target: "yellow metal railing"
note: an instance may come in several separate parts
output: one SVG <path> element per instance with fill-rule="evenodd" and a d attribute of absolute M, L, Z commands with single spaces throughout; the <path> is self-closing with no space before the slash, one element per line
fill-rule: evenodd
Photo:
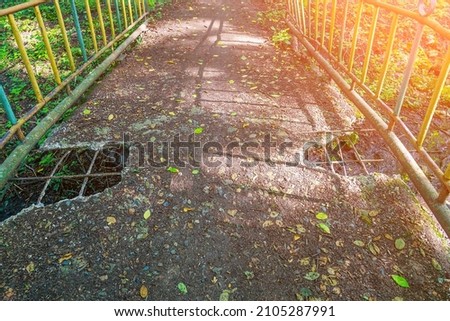
<path fill-rule="evenodd" d="M 14 42 L 21 61 L 17 61 L 13 51 L 12 67 L 8 67 L 1 61 L 6 77 L 1 77 L 11 82 L 4 84 L 0 83 L 0 107 L 5 112 L 0 114 L 0 191 L 4 188 L 23 160 L 32 149 L 48 131 L 82 95 L 107 69 L 132 42 L 136 40 L 145 29 L 144 22 L 150 11 L 157 5 L 161 5 L 175 0 L 32 0 L 0 10 L 0 24 L 2 28 L 0 38 L 10 50 L 14 50 Z M 29 41 L 31 34 L 39 33 L 40 37 L 37 44 L 42 46 L 37 57 L 34 43 Z M 26 87 L 26 104 L 17 104 L 18 93 Z M 18 78 L 21 82 L 19 90 L 13 95 Z M 23 73 L 27 75 L 27 79 L 13 77 Z M 9 75 L 10 69 L 17 73 Z M 21 0 L 10 0 L 16 3 Z M 16 100 L 10 100 L 11 95 Z"/>
<path fill-rule="evenodd" d="M 84 6 L 79 13 L 81 0 L 65 0 L 63 4 L 71 6 L 71 15 L 64 17 L 61 10 L 61 0 L 32 0 L 27 2 L 4 9 L 0 9 L 0 17 L 7 17 L 8 22 L 23 64 L 35 95 L 36 104 L 22 115 L 16 115 L 16 110 L 7 101 L 7 93 L 2 89 L 0 93 L 5 104 L 6 114 L 12 125 L 0 139 L 0 150 L 4 148 L 15 136 L 20 140 L 25 140 L 24 125 L 40 111 L 44 106 L 64 89 L 70 90 L 70 85 L 73 80 L 84 71 L 96 60 L 122 38 L 147 15 L 148 8 L 156 3 L 155 1 L 143 0 L 128 0 L 128 10 L 123 10 L 123 0 L 84 0 Z M 27 9 L 32 9 L 42 38 L 50 67 L 56 85 L 49 93 L 44 96 L 32 62 L 29 57 L 20 29 L 16 20 L 15 15 Z M 60 40 L 63 44 L 66 58 L 70 67 L 70 73 L 66 73 L 63 78 L 51 43 L 43 16 L 40 9 L 40 5 L 53 5 L 52 9 L 57 18 Z M 67 22 L 75 29 L 77 36 L 77 41 L 68 39 Z M 86 48 L 85 40 L 87 29 L 89 30 L 94 52 L 90 54 L 90 48 Z M 75 47 L 82 52 L 83 61 L 75 61 L 73 54 Z M 80 14 L 87 15 L 87 23 L 80 24 Z M 106 29 L 104 16 L 108 20 L 109 34 Z M 97 39 L 99 35 L 101 39 L 100 45 Z M 27 127 L 27 132 L 32 128 Z"/>
<path fill-rule="evenodd" d="M 444 86 L 450 86 L 449 74 L 450 64 L 450 30 L 431 17 L 437 1 L 420 1 L 417 12 L 407 10 L 378 0 L 287 0 L 289 24 L 295 35 L 311 54 L 330 74 L 339 86 L 378 130 L 407 172 L 439 220 L 446 231 L 450 234 L 450 211 L 446 203 L 450 190 L 450 164 L 445 168 L 437 164 L 426 148 L 430 130 L 437 108 L 450 108 L 439 103 Z M 439 74 L 435 77 L 433 89 L 428 91 L 432 96 L 416 97 L 411 94 L 411 78 L 417 71 L 418 52 L 428 50 L 424 41 L 424 35 L 432 37 L 443 44 L 437 58 Z M 406 99 L 426 101 L 427 109 L 422 114 L 419 126 L 413 126 L 402 119 L 402 109 Z M 397 68 L 394 47 L 399 44 L 409 44 L 402 47 L 407 61 L 401 72 L 392 73 L 391 68 Z M 386 99 L 382 96 L 387 90 L 388 82 L 392 88 L 393 78 L 401 83 L 397 86 L 395 99 Z M 439 192 L 431 185 L 429 175 L 424 174 L 421 166 L 427 166 L 440 183 Z M 382 44 L 375 42 L 381 37 L 386 40 Z"/>

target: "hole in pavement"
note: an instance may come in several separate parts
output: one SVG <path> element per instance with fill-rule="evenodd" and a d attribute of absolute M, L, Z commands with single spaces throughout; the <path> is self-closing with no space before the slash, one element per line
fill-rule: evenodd
<path fill-rule="evenodd" d="M 122 180 L 121 172 L 123 168 L 123 145 L 107 145 L 102 150 L 82 149 L 64 149 L 45 151 L 36 151 L 29 154 L 25 162 L 19 169 L 15 177 L 10 180 L 7 186 L 0 194 L 0 222 L 18 213 L 23 209 L 33 205 L 48 205 L 66 199 L 70 199 L 80 196 L 89 196 L 103 191 L 118 184 Z"/>

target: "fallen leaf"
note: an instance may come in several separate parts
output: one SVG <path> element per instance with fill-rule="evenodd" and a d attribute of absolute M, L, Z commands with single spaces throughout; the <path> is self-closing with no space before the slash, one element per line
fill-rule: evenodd
<path fill-rule="evenodd" d="M 356 240 L 352 242 L 357 246 L 362 247 L 366 246 L 365 245 L 365 243 L 363 241 L 359 240 Z"/>
<path fill-rule="evenodd" d="M 231 112 L 230 115 L 232 116 L 236 116 L 237 114 L 237 112 Z"/>
<path fill-rule="evenodd" d="M 199 134 L 203 133 L 204 129 L 201 127 L 199 127 L 194 130 L 194 134 Z"/>
<path fill-rule="evenodd" d="M 433 257 L 431 261 L 433 266 L 437 271 L 442 271 L 442 267 L 438 261 L 434 258 Z"/>
<path fill-rule="evenodd" d="M 392 279 L 394 280 L 396 284 L 400 286 L 400 287 L 409 288 L 409 284 L 407 280 L 403 277 L 398 275 L 391 275 Z"/>
<path fill-rule="evenodd" d="M 179 169 L 178 169 L 174 167 L 168 167 L 167 170 L 168 171 L 172 173 L 179 173 Z"/>
<path fill-rule="evenodd" d="M 220 294 L 219 301 L 229 301 L 229 292 L 230 294 L 229 290 L 225 290 Z"/>
<path fill-rule="evenodd" d="M 265 228 L 273 225 L 274 223 L 272 221 L 268 220 L 266 221 L 262 224 L 263 228 Z"/>
<path fill-rule="evenodd" d="M 369 251 L 374 255 L 376 256 L 376 255 L 380 254 L 380 250 L 378 246 L 374 243 L 372 242 L 368 244 Z"/>
<path fill-rule="evenodd" d="M 299 240 L 301 237 L 299 234 L 295 234 L 293 238 L 295 242 L 296 241 Z"/>
<path fill-rule="evenodd" d="M 111 216 L 108 216 L 106 219 L 106 221 L 108 224 L 109 225 L 115 224 L 117 222 L 115 217 Z"/>
<path fill-rule="evenodd" d="M 70 260 L 73 256 L 73 254 L 72 253 L 68 253 L 64 255 L 58 259 L 58 263 L 60 264 L 65 261 L 68 260 Z"/>
<path fill-rule="evenodd" d="M 185 207 L 183 209 L 184 214 L 185 213 L 190 212 L 194 210 L 195 210 L 195 208 Z"/>
<path fill-rule="evenodd" d="M 236 82 L 233 80 L 229 80 L 229 82 L 228 80 L 229 84 L 234 84 Z"/>
<path fill-rule="evenodd" d="M 86 109 L 83 110 L 83 114 L 86 115 L 87 115 L 91 114 L 91 110 L 90 110 L 86 108 Z"/>
<path fill-rule="evenodd" d="M 174 116 L 176 115 L 174 111 L 173 113 L 172 111 L 168 113 L 169 115 Z"/>
<path fill-rule="evenodd" d="M 108 116 L 108 120 L 110 121 L 113 120 L 115 116 L 113 115 L 115 114 L 111 114 Z"/>
<path fill-rule="evenodd" d="M 319 278 L 320 277 L 320 273 L 316 272 L 309 272 L 303 277 L 308 280 L 313 281 Z"/>
<path fill-rule="evenodd" d="M 144 299 L 146 299 L 148 296 L 148 290 L 146 286 L 144 285 L 142 285 L 140 289 L 140 296 Z"/>
<path fill-rule="evenodd" d="M 34 262 L 30 262 L 26 267 L 26 270 L 31 276 L 32 272 L 34 272 L 35 268 L 35 266 Z"/>
<path fill-rule="evenodd" d="M 233 217 L 237 214 L 237 210 L 233 209 L 235 210 L 229 210 L 227 211 L 228 215 L 232 216 Z"/>
<path fill-rule="evenodd" d="M 329 226 L 324 223 L 318 223 L 318 225 L 317 225 L 321 230 L 322 231 L 327 234 L 331 234 L 331 232 Z"/>
<path fill-rule="evenodd" d="M 312 296 L 313 295 L 312 291 L 308 288 L 303 287 L 300 289 L 300 293 L 303 297 L 307 298 Z"/>
<path fill-rule="evenodd" d="M 198 175 L 200 173 L 199 169 L 193 169 L 192 172 L 193 175 Z"/>
<path fill-rule="evenodd" d="M 320 212 L 316 214 L 316 218 L 320 220 L 325 220 L 329 217 L 328 216 L 326 213 Z"/>
<path fill-rule="evenodd" d="M 254 278 L 254 273 L 251 271 L 245 271 L 244 273 L 248 281 L 249 280 L 250 280 Z"/>
<path fill-rule="evenodd" d="M 146 210 L 143 216 L 145 220 L 148 220 L 151 216 L 151 212 L 148 208 L 148 210 Z"/>
<path fill-rule="evenodd" d="M 187 287 L 184 283 L 180 282 L 177 287 L 180 293 L 184 295 L 188 293 Z"/>
<path fill-rule="evenodd" d="M 399 250 L 405 249 L 404 248 L 406 244 L 405 241 L 401 238 L 397 238 L 395 241 L 395 247 Z"/>
<path fill-rule="evenodd" d="M 279 216 L 279 213 L 275 211 L 271 211 L 269 215 L 270 215 L 271 218 L 275 218 Z"/>

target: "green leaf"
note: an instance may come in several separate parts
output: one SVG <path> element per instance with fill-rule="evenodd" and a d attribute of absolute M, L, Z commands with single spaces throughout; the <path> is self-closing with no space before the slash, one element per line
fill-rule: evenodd
<path fill-rule="evenodd" d="M 245 271 L 244 273 L 248 280 L 253 279 L 254 277 L 254 273 L 251 271 Z"/>
<path fill-rule="evenodd" d="M 148 220 L 151 216 L 151 212 L 148 208 L 148 210 L 146 210 L 143 216 L 145 220 Z"/>
<path fill-rule="evenodd" d="M 91 110 L 90 110 L 86 108 L 86 109 L 83 110 L 83 114 L 86 115 L 87 115 L 91 114 Z"/>
<path fill-rule="evenodd" d="M 391 275 L 392 279 L 394 280 L 396 284 L 400 286 L 400 287 L 409 288 L 409 284 L 407 280 L 403 277 L 398 275 Z"/>
<path fill-rule="evenodd" d="M 399 238 L 395 240 L 395 247 L 399 250 L 405 249 L 404 248 L 406 244 L 404 240 L 401 238 Z"/>
<path fill-rule="evenodd" d="M 184 295 L 188 293 L 187 287 L 184 283 L 180 282 L 177 287 L 179 288 L 177 289 L 181 292 L 180 293 Z"/>
<path fill-rule="evenodd" d="M 320 273 L 316 272 L 309 272 L 303 277 L 308 280 L 313 281 L 319 278 L 320 277 Z"/>
<path fill-rule="evenodd" d="M 325 220 L 329 217 L 328 216 L 326 213 L 320 212 L 316 214 L 316 218 L 320 220 Z"/>
<path fill-rule="evenodd" d="M 229 297 L 230 291 L 228 290 L 224 290 L 220 295 L 219 300 L 222 301 L 229 301 Z"/>
<path fill-rule="evenodd" d="M 199 134 L 203 133 L 204 129 L 201 127 L 199 127 L 194 130 L 194 134 Z"/>
<path fill-rule="evenodd" d="M 324 223 L 318 223 L 318 225 L 317 225 L 323 232 L 327 234 L 331 234 L 331 232 L 329 226 Z"/>
<path fill-rule="evenodd" d="M 300 293 L 303 297 L 307 298 L 312 296 L 313 294 L 311 290 L 308 288 L 304 288 L 304 287 L 300 289 Z"/>
<path fill-rule="evenodd" d="M 200 170 L 198 169 L 193 169 L 192 172 L 193 175 L 198 175 L 200 172 Z"/>
<path fill-rule="evenodd" d="M 230 115 L 232 116 L 236 116 L 237 114 L 237 112 L 231 112 Z"/>
<path fill-rule="evenodd" d="M 431 261 L 434 268 L 438 271 L 442 271 L 442 267 L 438 261 L 434 258 L 432 258 L 432 261 Z"/>
<path fill-rule="evenodd" d="M 352 242 L 357 246 L 362 247 L 366 246 L 365 245 L 365 243 L 363 241 L 359 240 L 356 240 Z"/>
<path fill-rule="evenodd" d="M 167 170 L 168 171 L 172 173 L 179 173 L 179 169 L 175 167 L 168 167 Z"/>

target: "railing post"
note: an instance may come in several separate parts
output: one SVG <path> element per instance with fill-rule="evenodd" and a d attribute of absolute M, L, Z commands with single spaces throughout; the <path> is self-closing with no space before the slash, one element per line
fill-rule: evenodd
<path fill-rule="evenodd" d="M 88 60 L 85 45 L 80 26 L 79 19 L 76 7 L 75 2 L 74 0 L 70 0 L 71 9 L 75 27 L 77 35 L 78 43 L 79 43 L 83 58 L 84 63 Z"/>

